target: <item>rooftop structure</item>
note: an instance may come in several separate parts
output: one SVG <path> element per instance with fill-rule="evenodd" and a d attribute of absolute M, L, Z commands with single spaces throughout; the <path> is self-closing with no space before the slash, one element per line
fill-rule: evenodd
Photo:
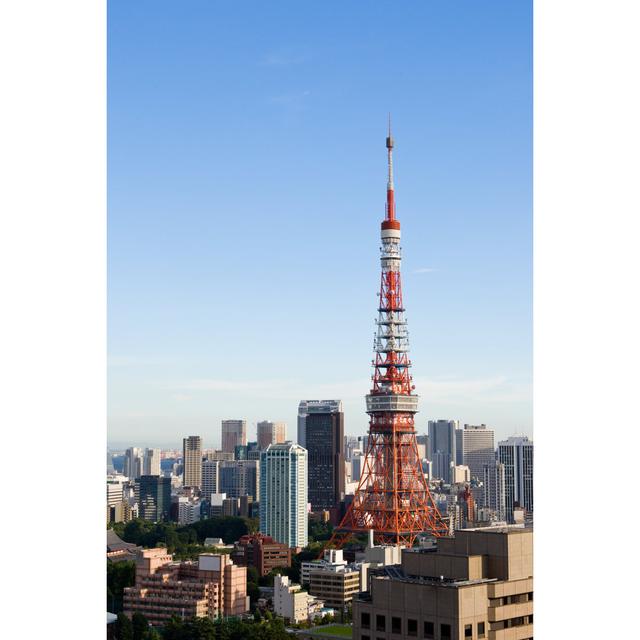
<path fill-rule="evenodd" d="M 446 640 L 471 639 L 522 640 L 533 638 L 533 587 L 532 530 L 512 527 L 490 527 L 457 531 L 455 537 L 438 539 L 437 549 L 412 549 L 402 551 L 402 565 L 384 568 L 381 575 L 371 577 L 370 590 L 361 594 L 353 602 L 353 640 L 365 640 L 375 637 L 419 638 Z"/>

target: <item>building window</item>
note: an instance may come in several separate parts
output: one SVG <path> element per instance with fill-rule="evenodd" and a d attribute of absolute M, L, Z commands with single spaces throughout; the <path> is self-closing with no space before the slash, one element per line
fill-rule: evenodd
<path fill-rule="evenodd" d="M 480 622 L 477 626 L 477 632 L 478 638 L 485 638 L 485 624 L 484 622 Z"/>
<path fill-rule="evenodd" d="M 467 638 L 472 638 L 473 633 L 472 628 L 472 624 L 466 624 L 464 628 L 464 637 Z"/>
<path fill-rule="evenodd" d="M 392 617 L 391 626 L 391 632 L 395 634 L 401 634 L 402 632 L 402 623 L 401 618 L 397 617 Z"/>
<path fill-rule="evenodd" d="M 379 631 L 386 631 L 386 623 L 385 616 L 383 615 L 378 615 L 380 614 L 376 615 L 376 630 Z"/>
<path fill-rule="evenodd" d="M 370 627 L 370 614 L 362 611 L 361 616 L 361 627 L 365 629 L 369 629 Z"/>
<path fill-rule="evenodd" d="M 424 624 L 424 637 L 428 640 L 433 639 L 434 637 L 435 632 L 434 628 L 434 624 L 433 622 L 425 621 Z"/>
<path fill-rule="evenodd" d="M 370 640 L 370 636 L 368 635 L 362 634 L 361 636 L 361 640 Z"/>
<path fill-rule="evenodd" d="M 412 619 L 408 619 L 407 622 L 407 635 L 410 636 L 417 636 L 418 632 L 418 624 L 417 620 Z"/>
<path fill-rule="evenodd" d="M 451 625 L 447 624 L 441 624 L 440 627 L 440 634 L 441 640 L 451 640 Z"/>

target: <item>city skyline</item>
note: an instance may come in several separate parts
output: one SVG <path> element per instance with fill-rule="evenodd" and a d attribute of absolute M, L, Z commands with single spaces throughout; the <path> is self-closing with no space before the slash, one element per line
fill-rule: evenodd
<path fill-rule="evenodd" d="M 456 13 L 429 6 L 414 7 L 397 17 L 374 7 L 366 17 L 346 6 L 341 24 L 308 9 L 302 13 L 292 6 L 257 9 L 248 20 L 231 57 L 225 24 L 238 18 L 234 12 L 200 5 L 194 15 L 168 8 L 157 15 L 125 4 L 110 9 L 109 89 L 109 442 L 164 446 L 195 432 L 210 446 L 218 446 L 221 419 L 281 420 L 294 429 L 301 398 L 341 398 L 344 404 L 346 434 L 367 433 L 364 398 L 370 387 L 372 306 L 378 282 L 377 225 L 384 208 L 384 142 L 386 111 L 393 111 L 399 215 L 406 230 L 404 287 L 410 318 L 414 383 L 421 402 L 416 431 L 424 434 L 428 420 L 447 419 L 493 427 L 499 440 L 515 433 L 531 434 L 531 8 L 501 3 Z M 268 36 L 269 24 L 286 26 L 286 39 Z M 340 36 L 358 20 L 361 27 L 349 40 Z M 334 36 L 339 43 L 329 47 L 326 35 Z M 215 88 L 224 85 L 224 100 Z"/>

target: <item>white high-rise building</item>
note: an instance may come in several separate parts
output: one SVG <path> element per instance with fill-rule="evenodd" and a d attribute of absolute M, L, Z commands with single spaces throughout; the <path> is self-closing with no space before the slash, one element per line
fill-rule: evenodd
<path fill-rule="evenodd" d="M 307 451 L 299 445 L 288 442 L 272 445 L 260 454 L 260 532 L 271 536 L 277 541 L 292 547 L 305 547 L 308 543 L 308 526 L 307 505 L 308 501 L 307 484 Z"/>
<path fill-rule="evenodd" d="M 465 424 L 462 436 L 463 446 L 463 464 L 469 467 L 472 478 L 482 481 L 484 473 L 484 466 L 493 464 L 496 458 L 494 439 L 494 429 L 488 428 L 485 424 L 477 425 L 471 425 Z"/>
<path fill-rule="evenodd" d="M 505 498 L 507 517 L 510 519 L 516 502 L 529 513 L 533 513 L 533 442 L 526 436 L 513 436 L 498 443 L 498 460 L 504 465 L 505 487 Z"/>
<path fill-rule="evenodd" d="M 257 441 L 258 449 L 265 450 L 271 444 L 278 444 L 286 441 L 286 435 L 287 427 L 285 422 L 274 422 L 265 420 L 257 423 Z"/>
<path fill-rule="evenodd" d="M 499 521 L 506 520 L 507 516 L 506 511 L 506 506 L 505 465 L 497 460 L 489 465 L 485 465 L 484 470 L 483 485 L 484 491 L 483 500 L 484 506 L 495 512 Z"/>
<path fill-rule="evenodd" d="M 161 475 L 161 465 L 160 460 L 161 454 L 161 450 L 157 448 L 147 448 L 144 453 L 143 472 L 144 475 Z"/>
<path fill-rule="evenodd" d="M 236 446 L 247 446 L 247 441 L 246 420 L 222 420 L 222 430 L 221 451 L 234 454 Z"/>

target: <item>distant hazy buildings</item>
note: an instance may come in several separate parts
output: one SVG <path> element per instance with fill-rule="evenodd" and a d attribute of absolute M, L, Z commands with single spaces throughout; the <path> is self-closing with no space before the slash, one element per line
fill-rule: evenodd
<path fill-rule="evenodd" d="M 139 512 L 141 518 L 155 522 L 163 520 L 169 520 L 171 503 L 171 479 L 167 477 L 151 476 L 142 475 L 139 480 Z"/>
<path fill-rule="evenodd" d="M 259 461 L 255 460 L 235 460 L 233 461 L 223 461 L 219 462 L 219 476 L 218 491 L 222 493 L 226 493 L 228 498 L 239 498 L 243 496 L 251 496 L 254 501 L 258 501 L 260 484 L 260 470 Z"/>
<path fill-rule="evenodd" d="M 147 448 L 144 453 L 143 470 L 143 475 L 161 475 L 161 452 L 159 448 Z"/>
<path fill-rule="evenodd" d="M 138 479 L 143 473 L 143 458 L 141 450 L 137 447 L 131 447 L 126 450 L 124 462 L 124 475 L 133 480 Z"/>
<path fill-rule="evenodd" d="M 257 423 L 257 445 L 259 450 L 264 450 L 271 444 L 276 444 L 283 443 L 286 439 L 286 422 L 261 421 Z"/>
<path fill-rule="evenodd" d="M 341 400 L 332 401 L 307 401 L 306 415 L 304 427 L 304 437 L 308 454 L 308 495 L 312 510 L 317 511 L 334 509 L 343 497 L 345 490 L 345 468 L 343 451 L 344 439 L 344 417 Z"/>
<path fill-rule="evenodd" d="M 200 436 L 190 436 L 183 439 L 183 487 L 189 487 L 200 488 L 202 480 L 202 441 Z"/>
<path fill-rule="evenodd" d="M 222 420 L 222 451 L 229 453 L 234 454 L 236 445 L 247 445 L 247 439 L 246 420 Z"/>
<path fill-rule="evenodd" d="M 492 464 L 496 460 L 493 429 L 487 428 L 486 424 L 476 425 L 465 424 L 462 436 L 463 452 L 463 464 L 469 467 L 472 478 L 481 481 L 483 477 L 483 466 Z"/>
<path fill-rule="evenodd" d="M 428 456 L 432 463 L 432 471 L 435 478 L 441 478 L 445 483 L 452 484 L 452 468 L 456 466 L 456 429 L 458 426 L 458 421 L 440 419 L 428 422 L 428 434 L 430 450 Z"/>
<path fill-rule="evenodd" d="M 498 460 L 504 465 L 505 485 L 505 504 L 508 517 L 511 517 L 516 502 L 529 513 L 533 513 L 533 443 L 527 436 L 514 436 L 498 443 Z"/>
<path fill-rule="evenodd" d="M 289 441 L 281 444 L 271 445 L 261 453 L 260 466 L 260 532 L 290 547 L 304 547 L 308 544 L 307 491 L 307 450 Z"/>

